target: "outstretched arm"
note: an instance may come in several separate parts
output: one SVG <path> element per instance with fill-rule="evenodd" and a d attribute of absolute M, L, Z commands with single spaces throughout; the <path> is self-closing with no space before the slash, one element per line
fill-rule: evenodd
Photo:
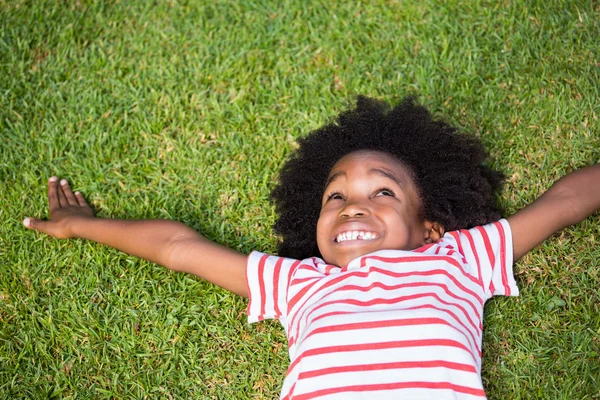
<path fill-rule="evenodd" d="M 557 181 L 553 186 L 534 202 L 507 218 L 511 227 L 513 239 L 513 252 L 515 261 L 520 258 L 550 236 L 566 227 L 580 222 L 590 215 L 600 209 L 600 164 L 596 164 L 568 174 Z"/>
<path fill-rule="evenodd" d="M 27 217 L 24 221 L 26 227 L 43 232 L 57 238 L 81 238 L 91 240 L 117 249 L 127 253 L 162 265 L 172 270 L 191 273 L 239 295 L 248 297 L 248 293 L 245 275 L 246 255 L 215 243 L 205 238 L 192 229 L 181 223 L 168 220 L 120 220 L 95 218 L 91 208 L 80 193 L 72 192 L 66 180 L 59 181 L 55 176 L 48 181 L 48 196 L 50 215 L 47 221 Z"/>

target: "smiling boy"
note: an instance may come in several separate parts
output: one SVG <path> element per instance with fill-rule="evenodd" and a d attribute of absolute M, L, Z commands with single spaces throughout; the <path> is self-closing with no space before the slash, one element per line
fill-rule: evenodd
<path fill-rule="evenodd" d="M 48 181 L 49 221 L 25 218 L 25 226 L 59 238 L 78 237 L 96 241 L 176 270 L 191 273 L 249 299 L 247 312 L 250 323 L 269 318 L 279 318 L 288 336 L 290 363 L 280 396 L 285 399 L 330 398 L 485 399 L 481 378 L 483 311 L 485 301 L 494 295 L 518 295 L 512 271 L 513 260 L 517 260 L 555 232 L 580 221 L 600 209 L 600 163 L 580 170 L 559 180 L 535 202 L 504 220 L 495 199 L 502 176 L 484 164 L 485 153 L 478 139 L 460 134 L 444 122 L 433 120 L 428 112 L 408 98 L 391 110 L 385 104 L 361 96 L 356 108 L 341 114 L 336 121 L 301 139 L 299 148 L 282 169 L 278 186 L 271 192 L 278 214 L 275 230 L 281 237 L 278 257 L 254 251 L 248 256 L 210 241 L 180 222 L 155 220 L 141 221 L 96 218 L 81 193 L 72 192 L 67 181 L 53 177 Z"/>

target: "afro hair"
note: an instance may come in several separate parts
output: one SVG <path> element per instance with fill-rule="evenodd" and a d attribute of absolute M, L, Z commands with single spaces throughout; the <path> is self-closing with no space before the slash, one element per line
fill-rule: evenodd
<path fill-rule="evenodd" d="M 349 153 L 360 150 L 375 150 L 391 154 L 411 170 L 422 204 L 422 217 L 426 220 L 438 222 L 447 231 L 469 228 L 498 220 L 502 212 L 497 202 L 496 194 L 502 183 L 502 174 L 483 164 L 487 156 L 482 144 L 476 137 L 460 133 L 454 128 L 443 121 L 435 120 L 423 106 L 417 105 L 412 97 L 407 97 L 398 106 L 391 108 L 386 103 L 360 95 L 357 100 L 356 107 L 340 114 L 333 122 L 318 129 L 298 141 L 299 146 L 284 165 L 280 173 L 278 185 L 270 192 L 278 216 L 273 228 L 281 238 L 278 248 L 278 255 L 298 259 L 321 256 L 317 246 L 316 229 L 321 207 L 322 196 L 329 173 L 336 162 Z"/>

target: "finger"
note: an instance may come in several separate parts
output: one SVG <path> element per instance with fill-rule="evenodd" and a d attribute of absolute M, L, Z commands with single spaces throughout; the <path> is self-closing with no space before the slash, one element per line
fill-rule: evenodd
<path fill-rule="evenodd" d="M 75 197 L 77 201 L 80 206 L 85 206 L 89 207 L 89 205 L 82 194 L 79 192 L 75 192 Z"/>
<path fill-rule="evenodd" d="M 64 192 L 62 185 L 61 186 L 60 181 L 57 185 L 57 191 L 58 197 L 60 204 L 61 207 L 65 207 L 69 204 Z"/>
<path fill-rule="evenodd" d="M 78 205 L 78 202 L 75 197 L 69 185 L 67 180 L 63 179 L 60 182 L 61 187 L 64 194 L 69 205 Z"/>
<path fill-rule="evenodd" d="M 50 212 L 55 209 L 60 208 L 60 204 L 58 196 L 58 177 L 54 176 L 48 179 L 48 200 Z"/>
<path fill-rule="evenodd" d="M 46 221 L 34 218 L 27 217 L 23 221 L 24 226 L 29 229 L 38 231 L 49 235 L 58 238 L 66 238 L 69 237 L 64 235 L 56 230 L 56 226 L 50 221 Z"/>
<path fill-rule="evenodd" d="M 35 218 L 26 217 L 23 221 L 24 226 L 29 229 L 42 231 L 42 232 L 46 231 L 44 229 L 46 222 Z"/>

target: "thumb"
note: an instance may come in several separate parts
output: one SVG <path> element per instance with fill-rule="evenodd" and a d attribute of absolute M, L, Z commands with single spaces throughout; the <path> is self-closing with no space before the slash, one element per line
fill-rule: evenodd
<path fill-rule="evenodd" d="M 23 220 L 23 225 L 29 229 L 38 231 L 46 234 L 55 238 L 62 239 L 68 238 L 72 236 L 66 233 L 64 229 L 54 220 L 43 220 L 35 218 L 28 217 Z"/>
<path fill-rule="evenodd" d="M 34 218 L 32 218 L 28 217 L 23 220 L 23 225 L 29 229 L 36 230 L 40 231 L 45 233 L 45 226 L 48 222 Z"/>

